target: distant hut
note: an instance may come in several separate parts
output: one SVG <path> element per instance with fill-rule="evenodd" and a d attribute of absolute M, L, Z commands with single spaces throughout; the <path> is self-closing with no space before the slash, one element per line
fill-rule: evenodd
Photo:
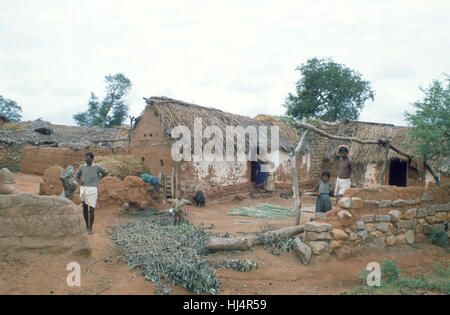
<path fill-rule="evenodd" d="M 314 151 L 311 157 L 312 163 L 310 176 L 318 176 L 324 168 L 331 171 L 332 177 L 336 177 L 338 161 L 337 149 L 340 144 L 345 144 L 349 146 L 350 150 L 350 155 L 354 162 L 361 182 L 369 184 L 380 184 L 380 180 L 385 154 L 384 146 L 361 144 L 354 142 L 349 142 L 333 140 L 313 134 L 312 146 Z M 355 121 L 346 121 L 339 123 L 333 123 L 322 121 L 317 121 L 315 125 L 330 134 L 357 138 L 362 139 L 379 139 L 388 138 L 392 145 L 409 154 L 414 155 L 412 142 L 408 135 L 409 128 L 389 124 Z M 385 178 L 385 185 L 406 186 L 421 186 L 435 181 L 424 168 L 422 159 L 415 159 L 410 161 L 407 157 L 401 155 L 390 149 L 388 159 L 388 166 Z"/>
<path fill-rule="evenodd" d="M 130 140 L 130 153 L 142 159 L 147 168 L 155 175 L 160 176 L 160 180 L 165 181 L 172 191 L 179 188 L 191 193 L 201 189 L 209 195 L 224 195 L 248 191 L 252 186 L 254 167 L 252 161 L 225 161 L 226 151 L 226 127 L 239 127 L 246 128 L 252 126 L 258 131 L 258 135 L 267 141 L 267 154 L 261 160 L 274 161 L 276 165 L 276 189 L 291 189 L 292 181 L 289 158 L 289 153 L 293 151 L 299 139 L 298 135 L 284 123 L 273 117 L 268 120 L 255 119 L 222 111 L 214 108 L 201 106 L 165 97 L 150 97 L 145 99 L 147 105 L 141 116 L 137 118 Z M 178 126 L 185 126 L 191 132 L 191 154 L 195 153 L 194 142 L 194 119 L 202 119 L 202 130 L 208 126 L 214 126 L 223 136 L 223 143 L 217 145 L 224 157 L 224 161 L 182 161 L 176 162 L 172 157 L 171 150 L 177 139 L 172 137 L 172 130 Z M 260 157 L 264 155 L 258 143 L 257 147 L 250 148 L 248 135 L 243 134 L 243 139 L 237 135 L 233 141 L 236 150 L 239 145 L 245 145 L 245 151 L 248 156 L 250 149 Z M 271 152 L 271 145 L 275 138 L 271 133 L 271 126 L 279 126 L 279 151 Z M 306 165 L 298 161 L 298 170 L 306 174 Z M 261 126 L 267 126 L 267 137 L 259 131 Z M 203 145 L 210 140 L 204 138 L 202 142 Z"/>

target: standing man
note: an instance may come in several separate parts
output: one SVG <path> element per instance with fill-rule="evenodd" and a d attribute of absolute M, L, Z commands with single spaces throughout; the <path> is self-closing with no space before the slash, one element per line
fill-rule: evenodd
<path fill-rule="evenodd" d="M 351 184 L 350 178 L 352 173 L 353 173 L 356 181 L 356 185 L 359 186 L 359 180 L 352 160 L 348 156 L 349 152 L 349 148 L 345 145 L 341 145 L 338 149 L 338 154 L 340 158 L 338 169 L 338 174 L 335 187 L 336 205 L 339 200 L 344 194 L 346 190 L 350 188 Z"/>
<path fill-rule="evenodd" d="M 93 153 L 89 152 L 85 156 L 86 163 L 79 168 L 76 174 L 77 181 L 80 185 L 80 192 L 81 200 L 83 204 L 83 213 L 88 231 L 89 234 L 93 234 L 92 228 L 94 220 L 94 211 L 96 206 L 98 194 L 98 185 L 101 179 L 106 176 L 107 172 L 106 168 L 100 166 L 93 163 L 94 157 Z"/>

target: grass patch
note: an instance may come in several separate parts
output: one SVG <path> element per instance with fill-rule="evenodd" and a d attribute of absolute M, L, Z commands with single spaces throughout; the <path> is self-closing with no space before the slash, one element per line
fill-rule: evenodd
<path fill-rule="evenodd" d="M 285 219 L 291 218 L 291 217 L 295 216 L 295 212 L 293 208 L 289 208 L 279 207 L 265 203 L 249 207 L 243 207 L 232 210 L 228 212 L 228 215 L 243 216 L 251 217 L 270 220 Z"/>
<path fill-rule="evenodd" d="M 450 294 L 450 265 L 443 265 L 438 262 L 436 262 L 432 271 L 428 275 L 422 274 L 417 278 L 412 278 L 400 277 L 400 270 L 397 265 L 397 260 L 395 259 L 391 261 L 385 259 L 381 266 L 381 286 L 377 287 L 360 286 L 351 294 L 360 295 L 386 295 L 415 294 L 422 293 L 425 291 L 429 291 L 444 294 Z M 365 270 L 360 274 L 360 279 L 365 282 L 369 272 Z"/>

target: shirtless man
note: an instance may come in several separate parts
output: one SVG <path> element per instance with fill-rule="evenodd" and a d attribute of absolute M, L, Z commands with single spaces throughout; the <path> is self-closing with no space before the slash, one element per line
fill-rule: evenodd
<path fill-rule="evenodd" d="M 338 174 L 335 187 L 336 205 L 339 200 L 344 194 L 346 190 L 350 188 L 351 184 L 350 177 L 353 172 L 356 182 L 356 186 L 360 187 L 358 176 L 355 170 L 355 168 L 352 160 L 348 157 L 349 149 L 346 145 L 341 145 L 338 150 L 338 155 L 339 153 L 340 159 L 338 169 Z"/>

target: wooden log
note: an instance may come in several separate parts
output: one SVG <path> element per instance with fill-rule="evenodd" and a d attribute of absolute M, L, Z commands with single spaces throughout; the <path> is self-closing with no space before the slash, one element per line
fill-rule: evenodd
<path fill-rule="evenodd" d="M 439 178 L 439 177 L 431 166 L 427 160 L 425 160 L 424 163 L 424 167 L 431 173 L 435 180 L 438 186 L 442 186 L 442 184 Z"/>
<path fill-rule="evenodd" d="M 222 238 L 213 236 L 208 239 L 206 247 L 211 250 L 249 250 L 251 247 L 262 244 L 261 240 L 258 236 L 254 234 L 239 236 L 228 238 Z M 293 226 L 284 228 L 263 233 L 263 235 L 269 236 L 274 235 L 278 235 L 282 237 L 289 237 L 294 236 L 304 231 L 304 226 L 302 225 Z"/>

